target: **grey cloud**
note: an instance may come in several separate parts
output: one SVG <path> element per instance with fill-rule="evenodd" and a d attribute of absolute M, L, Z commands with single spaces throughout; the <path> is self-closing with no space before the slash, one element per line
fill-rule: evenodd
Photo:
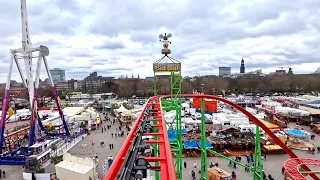
<path fill-rule="evenodd" d="M 81 25 L 81 21 L 78 17 L 74 16 L 67 17 L 61 16 L 56 16 L 56 17 L 52 14 L 46 14 L 42 17 L 42 21 L 38 21 L 34 20 L 32 22 L 32 27 L 35 27 L 33 32 L 40 34 L 44 34 L 48 33 L 66 35 L 72 35 L 76 32 L 75 31 L 74 29 L 80 27 Z M 50 22 L 48 23 L 42 23 L 44 22 Z"/>
<path fill-rule="evenodd" d="M 241 6 L 237 9 L 238 13 L 238 20 L 246 21 L 253 25 L 257 25 L 264 21 L 277 19 L 279 18 L 281 13 L 286 12 L 296 12 L 302 9 L 307 8 L 308 8 L 308 11 L 316 8 L 320 6 L 320 1 L 314 0 L 297 0 L 293 2 L 289 0 L 284 0 L 280 1 L 276 0 L 265 0 L 267 1 L 263 1 L 252 3 L 246 3 L 242 6 Z"/>
<path fill-rule="evenodd" d="M 207 0 L 200 2 L 196 1 L 187 1 L 182 7 L 180 3 L 171 2 L 169 6 L 164 4 L 162 1 L 147 1 L 144 3 L 137 3 L 133 1 L 100 1 L 100 3 L 95 3 L 98 8 L 106 7 L 110 7 L 117 10 L 113 11 L 106 11 L 102 14 L 98 15 L 91 27 L 91 32 L 111 36 L 116 36 L 120 33 L 129 33 L 133 31 L 138 31 L 145 30 L 143 31 L 151 30 L 155 31 L 161 27 L 165 27 L 169 29 L 174 29 L 181 23 L 183 19 L 202 19 L 210 15 L 220 8 L 221 2 L 214 2 Z"/>
<path fill-rule="evenodd" d="M 154 43 L 158 41 L 158 39 L 157 34 L 151 32 L 145 31 L 140 31 L 138 32 L 133 32 L 131 35 L 131 40 L 135 42 L 142 42 L 144 44 Z"/>
<path fill-rule="evenodd" d="M 117 57 L 112 57 L 110 58 L 106 58 L 102 59 L 98 58 L 91 59 L 90 62 L 92 65 L 107 65 L 117 63 L 118 59 L 119 60 L 121 59 Z"/>
<path fill-rule="evenodd" d="M 29 26 L 31 34 L 31 38 L 34 34 L 49 33 L 58 33 L 68 35 L 74 34 L 74 28 L 81 27 L 81 22 L 79 18 L 75 14 L 71 13 L 71 16 L 68 17 L 59 15 L 60 8 L 66 7 L 64 6 L 55 7 L 54 4 L 50 4 L 50 8 L 48 8 L 46 2 L 31 1 L 27 1 L 27 6 L 29 22 Z M 0 21 L 3 27 L 8 27 L 1 30 L 1 35 L 7 36 L 21 34 L 20 15 L 20 1 L 0 1 L 0 11 L 1 17 L 7 17 L 5 18 L 1 18 Z M 63 2 L 69 2 L 68 0 Z"/>
<path fill-rule="evenodd" d="M 73 57 L 71 56 L 78 57 L 82 57 L 91 58 L 95 56 L 95 54 L 94 54 L 88 50 L 86 49 L 74 49 L 76 50 L 72 50 L 69 54 L 69 56 Z"/>
<path fill-rule="evenodd" d="M 38 46 L 43 45 L 48 47 L 49 49 L 51 45 L 52 46 L 64 46 L 62 43 L 54 39 L 47 39 L 49 40 L 38 41 L 34 43 L 32 43 L 36 46 Z"/>
<path fill-rule="evenodd" d="M 183 73 L 191 74 L 202 71 L 209 74 L 215 72 L 219 66 L 230 66 L 238 73 L 241 57 L 244 57 L 247 69 L 287 66 L 291 66 L 303 63 L 319 63 L 320 55 L 317 51 L 320 47 L 319 35 L 320 27 L 319 0 L 295 0 L 294 2 L 287 0 L 280 1 L 274 0 L 257 1 L 253 0 L 242 5 L 240 1 L 214 1 L 210 0 L 198 1 L 193 0 L 187 1 L 172 1 L 168 4 L 161 1 L 146 1 L 137 3 L 129 0 L 117 1 L 91 0 L 92 4 L 85 7 L 79 5 L 78 1 L 53 0 L 50 4 L 50 9 L 45 1 L 28 1 L 29 22 L 32 42 L 36 45 L 46 44 L 49 48 L 53 47 L 49 59 L 54 62 L 52 66 L 65 68 L 70 76 L 83 77 L 96 69 L 99 73 L 110 74 L 123 74 L 123 72 L 137 72 L 136 67 L 152 66 L 154 62 L 162 57 L 161 50 L 162 46 L 158 39 L 158 33 L 173 33 L 171 48 L 172 52 L 170 56 L 182 62 L 183 66 Z M 3 29 L 0 33 L 0 61 L 5 63 L 8 56 L 8 50 L 11 45 L 17 45 L 21 35 L 19 1 L 0 1 L 0 15 L 5 18 L 0 19 Z M 45 36 L 52 36 L 57 34 L 64 39 L 80 37 L 84 39 L 83 34 L 94 37 L 91 42 L 77 42 L 77 47 L 87 47 L 87 49 L 75 49 L 74 45 L 64 45 L 57 39 L 51 39 L 35 42 L 32 38 L 39 35 Z M 122 41 L 118 40 L 119 36 L 141 44 L 136 47 L 126 46 L 126 40 Z M 125 58 L 136 59 L 135 67 L 124 67 Z M 86 62 L 84 67 L 78 67 L 79 64 L 71 63 L 79 57 Z M 97 37 L 106 41 L 89 48 Z M 262 37 L 271 37 L 264 42 L 257 41 Z M 18 37 L 12 41 L 7 38 Z"/>
<path fill-rule="evenodd" d="M 125 44 L 121 41 L 115 40 L 106 40 L 103 44 L 95 46 L 94 49 L 102 50 L 103 49 L 107 49 L 112 50 L 121 49 L 125 48 Z"/>
<path fill-rule="evenodd" d="M 263 25 L 261 27 L 258 26 L 253 28 L 249 30 L 249 35 L 257 37 L 269 35 L 270 36 L 276 36 L 290 34 L 294 34 L 306 29 L 307 28 L 304 20 L 300 18 L 296 15 L 286 13 L 282 13 L 279 17 L 278 19 L 271 20 L 269 21 L 273 21 L 273 23 L 269 23 L 265 25 L 262 24 L 265 22 L 263 22 L 259 25 Z"/>

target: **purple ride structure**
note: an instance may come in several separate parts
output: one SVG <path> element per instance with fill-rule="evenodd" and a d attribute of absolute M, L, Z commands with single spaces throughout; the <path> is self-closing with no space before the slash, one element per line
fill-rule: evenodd
<path fill-rule="evenodd" d="M 29 95 L 31 117 L 30 120 L 30 125 L 29 142 L 28 147 L 32 146 L 37 140 L 37 133 L 36 118 L 39 118 L 37 111 L 39 82 L 41 69 L 41 65 L 42 59 L 53 91 L 55 103 L 56 103 L 63 125 L 65 132 L 63 133 L 67 136 L 71 135 L 66 120 L 62 110 L 59 104 L 58 94 L 53 82 L 49 69 L 46 57 L 49 55 L 49 49 L 45 46 L 33 47 L 31 43 L 30 38 L 28 20 L 26 4 L 26 0 L 20 0 L 21 8 L 21 17 L 22 39 L 22 47 L 17 49 L 10 50 L 10 57 L 8 73 L 6 82 L 5 93 L 2 106 L 2 114 L 0 124 L 0 164 L 10 164 L 10 161 L 14 161 L 14 158 L 11 159 L 3 155 L 2 149 L 4 142 L 4 138 L 6 119 L 6 115 L 9 107 L 10 91 L 10 85 L 12 73 L 13 63 L 15 62 L 16 65 L 23 84 L 27 91 Z M 35 80 L 33 79 L 33 75 L 32 60 L 34 57 L 38 57 Z M 26 78 L 25 79 L 20 66 L 19 59 L 23 59 L 25 64 Z M 23 160 L 18 163 L 19 164 L 23 164 Z M 40 126 L 41 120 L 38 120 Z M 37 55 L 35 56 L 32 55 L 37 53 Z"/>

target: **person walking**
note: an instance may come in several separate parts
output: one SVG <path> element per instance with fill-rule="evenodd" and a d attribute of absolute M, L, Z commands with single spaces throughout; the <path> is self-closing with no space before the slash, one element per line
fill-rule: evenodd
<path fill-rule="evenodd" d="M 113 157 L 111 153 L 107 160 L 108 164 L 109 169 L 110 167 L 111 166 L 113 161 Z"/>
<path fill-rule="evenodd" d="M 184 168 L 186 169 L 187 168 L 187 164 L 184 160 Z"/>

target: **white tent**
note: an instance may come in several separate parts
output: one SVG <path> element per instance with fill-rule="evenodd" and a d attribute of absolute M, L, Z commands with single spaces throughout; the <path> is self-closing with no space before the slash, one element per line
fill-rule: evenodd
<path fill-rule="evenodd" d="M 119 109 L 116 109 L 117 114 L 118 113 L 122 113 L 130 111 L 128 110 L 127 110 L 122 104 Z"/>

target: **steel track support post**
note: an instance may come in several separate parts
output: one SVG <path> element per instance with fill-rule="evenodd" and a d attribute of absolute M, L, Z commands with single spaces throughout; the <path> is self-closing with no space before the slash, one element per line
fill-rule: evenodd
<path fill-rule="evenodd" d="M 154 157 L 159 157 L 159 144 L 155 144 L 153 145 Z M 157 171 L 155 173 L 155 178 L 156 180 L 160 180 L 160 173 L 161 172 Z M 158 136 L 154 136 L 153 139 L 157 141 L 159 140 L 159 137 Z M 153 125 L 157 125 L 159 124 L 158 121 L 153 121 Z M 156 133 L 160 130 L 157 128 L 153 128 L 155 133 Z M 160 163 L 159 162 L 155 162 L 155 166 L 160 166 Z M 158 113 L 160 112 L 157 112 L 157 117 L 155 118 L 161 118 L 159 117 L 158 117 Z"/>
<path fill-rule="evenodd" d="M 177 112 L 176 119 L 176 123 L 177 129 L 176 127 L 177 141 L 178 148 L 177 157 L 176 167 L 177 179 L 183 180 L 182 179 L 182 152 L 183 148 L 182 141 L 182 135 L 181 118 L 181 106 L 177 106 L 176 114 Z"/>
<path fill-rule="evenodd" d="M 175 128 L 176 138 L 176 148 L 172 149 L 174 152 L 176 156 L 176 160 L 175 164 L 176 170 L 176 175 L 177 179 L 182 179 L 182 151 L 183 149 L 182 140 L 181 111 L 181 102 L 182 104 L 181 95 L 181 74 L 180 72 L 176 74 L 172 71 L 170 74 L 170 102 L 171 106 L 170 110 L 174 110 L 176 111 L 175 122 Z"/>
<path fill-rule="evenodd" d="M 157 96 L 157 84 L 156 77 L 157 79 L 156 74 L 157 73 L 154 73 L 153 83 L 154 91 L 154 96 Z"/>
<path fill-rule="evenodd" d="M 260 134 L 260 128 L 257 124 L 256 127 L 255 147 L 254 162 L 254 180 L 263 180 L 263 171 L 262 158 L 261 153 Z"/>
<path fill-rule="evenodd" d="M 199 179 L 203 180 L 207 180 L 208 178 L 208 170 L 207 155 L 206 138 L 206 130 L 204 114 L 205 110 L 205 105 L 203 97 L 201 100 L 201 178 Z"/>
<path fill-rule="evenodd" d="M 157 96 L 157 79 L 156 72 L 154 72 L 153 84 L 154 92 L 154 96 Z M 153 148 L 154 157 L 159 157 L 159 145 L 154 143 Z M 161 172 L 157 171 L 155 173 L 155 178 L 156 180 L 160 180 L 160 173 Z M 159 141 L 159 137 L 158 136 L 154 136 L 153 139 L 157 141 L 158 139 Z M 153 125 L 158 125 L 158 121 L 153 121 Z M 160 163 L 159 162 L 155 162 L 155 166 L 160 166 Z M 158 132 L 158 129 L 156 128 L 154 128 L 155 132 Z M 161 103 L 160 101 L 159 103 Z"/>

